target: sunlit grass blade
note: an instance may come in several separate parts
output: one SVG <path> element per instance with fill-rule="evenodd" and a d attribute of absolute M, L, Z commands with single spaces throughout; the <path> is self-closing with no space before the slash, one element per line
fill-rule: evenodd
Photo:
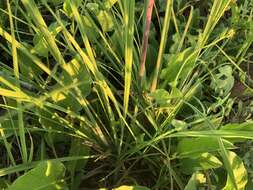
<path fill-rule="evenodd" d="M 163 55 L 167 40 L 168 36 L 167 36 L 170 24 L 172 8 L 173 0 L 168 0 L 167 3 L 165 17 L 163 22 L 163 26 L 160 43 L 159 49 L 158 56 L 155 69 L 154 72 L 152 83 L 150 89 L 151 92 L 153 92 L 156 90 L 157 84 L 159 79 L 158 78 L 161 66 L 162 60 Z"/>
<path fill-rule="evenodd" d="M 220 19 L 223 15 L 232 1 L 233 0 L 225 0 L 221 1 L 219 0 L 215 0 L 213 3 L 211 11 L 206 25 L 203 33 L 200 37 L 199 39 L 198 46 L 199 49 L 202 49 L 207 42 L 209 38 L 210 35 Z"/>
<path fill-rule="evenodd" d="M 53 75 L 51 70 L 44 64 L 41 61 L 38 57 L 30 53 L 31 52 L 20 43 L 18 42 L 14 39 L 13 39 L 11 35 L 3 29 L 4 28 L 0 26 L 0 35 L 10 43 L 12 43 L 12 41 L 15 41 L 16 47 L 26 55 L 33 60 L 34 63 L 42 70 L 49 75 Z"/>
<path fill-rule="evenodd" d="M 95 57 L 89 41 L 88 37 L 87 37 L 85 28 L 80 15 L 78 11 L 77 7 L 75 3 L 75 1 L 74 1 L 70 3 L 74 17 L 77 22 L 79 29 L 80 30 L 83 41 L 86 48 L 87 54 L 88 54 L 90 59 L 94 65 L 94 67 L 97 67 Z"/>
<path fill-rule="evenodd" d="M 47 45 L 48 43 L 48 48 L 49 48 L 56 61 L 61 65 L 62 64 L 66 64 L 64 59 L 55 41 L 55 39 L 48 29 L 48 28 L 34 0 L 21 0 L 24 6 L 31 15 L 34 22 L 43 36 L 46 41 Z"/>
<path fill-rule="evenodd" d="M 17 99 L 18 115 L 19 135 L 21 146 L 21 154 L 23 163 L 26 163 L 28 160 L 27 146 L 26 143 L 25 128 L 23 118 L 23 111 L 22 104 L 19 99 Z M 12 55 L 13 61 L 14 75 L 16 79 L 17 83 L 18 84 L 16 84 L 19 89 L 20 84 L 19 83 L 19 68 L 17 50 L 17 44 L 16 46 L 14 27 L 12 15 L 11 8 L 9 0 L 7 0 L 7 4 L 8 8 L 10 25 L 11 30 L 12 42 L 11 41 L 12 47 Z"/>
<path fill-rule="evenodd" d="M 6 97 L 12 98 L 16 98 L 18 100 L 24 99 L 23 100 L 28 98 L 29 97 L 20 91 L 18 92 L 5 89 L 4 88 L 0 88 L 0 95 Z"/>
<path fill-rule="evenodd" d="M 124 1 L 124 14 L 125 34 L 124 33 L 125 40 L 125 64 L 124 91 L 124 116 L 126 116 L 128 111 L 131 86 L 132 80 L 131 82 L 132 76 L 133 54 L 134 50 L 133 42 L 134 40 L 134 16 L 135 0 L 130 0 L 128 1 Z"/>

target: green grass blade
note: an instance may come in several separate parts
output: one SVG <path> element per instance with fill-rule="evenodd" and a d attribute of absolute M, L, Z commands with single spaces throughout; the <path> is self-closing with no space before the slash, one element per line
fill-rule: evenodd
<path fill-rule="evenodd" d="M 79 13 L 76 5 L 75 2 L 71 2 L 70 4 L 72 9 L 73 14 L 78 26 L 81 33 L 82 38 L 85 46 L 86 48 L 87 54 L 88 54 L 90 59 L 94 65 L 94 67 L 97 67 L 95 57 L 88 38 L 86 34 L 86 31 L 80 15 Z"/>
<path fill-rule="evenodd" d="M 55 59 L 60 65 L 62 64 L 66 64 L 64 59 L 55 41 L 55 39 L 53 35 L 52 36 L 40 12 L 34 0 L 21 0 L 21 1 L 29 14 L 30 13 L 35 24 L 36 25 L 43 36 L 48 45 L 48 47 L 50 51 Z"/>
<path fill-rule="evenodd" d="M 25 128 L 23 118 L 23 111 L 22 104 L 19 99 L 17 99 L 18 115 L 18 120 L 19 136 L 21 144 L 21 154 L 23 163 L 26 163 L 28 160 L 28 156 L 26 142 L 25 132 Z M 11 46 L 12 44 L 12 53 L 13 63 L 14 73 L 17 83 L 17 85 L 18 89 L 20 85 L 19 82 L 19 68 L 17 51 L 17 47 L 15 37 L 14 27 L 12 15 L 11 8 L 9 0 L 7 0 L 7 5 L 9 14 L 9 18 L 11 31 L 12 41 Z"/>
<path fill-rule="evenodd" d="M 16 163 L 11 150 L 11 146 L 9 142 L 8 144 L 7 138 L 6 138 L 4 130 L 0 129 L 0 134 L 3 140 L 4 144 L 5 147 L 7 152 L 12 165 L 15 166 L 16 164 Z M 0 124 L 0 128 L 2 128 L 1 122 Z"/>
<path fill-rule="evenodd" d="M 1 168 L 0 171 L 0 177 L 1 177 L 18 172 L 19 172 L 23 171 L 28 170 L 35 167 L 35 166 L 41 162 L 42 161 L 34 161 L 30 163 L 21 164 L 14 166 L 6 168 Z M 99 156 L 95 155 L 92 155 L 88 156 L 79 156 L 65 157 L 54 159 L 48 159 L 43 161 L 53 161 L 68 162 L 78 160 L 85 160 L 91 158 L 96 158 Z"/>
<path fill-rule="evenodd" d="M 189 29 L 190 25 L 192 21 L 193 13 L 193 6 L 191 6 L 191 8 L 188 20 L 185 27 L 184 31 L 179 44 L 178 47 L 177 52 L 178 54 L 181 50 L 186 36 Z"/>
<path fill-rule="evenodd" d="M 152 83 L 150 89 L 151 92 L 154 92 L 156 89 L 158 81 L 158 78 L 160 70 L 162 59 L 168 36 L 167 36 L 170 24 L 172 8 L 173 0 L 168 0 L 167 3 L 166 9 L 165 18 L 163 22 L 163 26 L 161 39 L 159 49 L 158 56 L 155 69 Z"/>
<path fill-rule="evenodd" d="M 133 56 L 134 46 L 133 48 L 134 34 L 134 23 L 135 4 L 135 0 L 131 0 L 127 1 L 124 1 L 124 14 L 125 34 L 125 75 L 124 82 L 125 80 L 124 87 L 124 117 L 127 115 L 129 103 L 130 92 L 132 80 L 131 81 L 132 75 Z"/>

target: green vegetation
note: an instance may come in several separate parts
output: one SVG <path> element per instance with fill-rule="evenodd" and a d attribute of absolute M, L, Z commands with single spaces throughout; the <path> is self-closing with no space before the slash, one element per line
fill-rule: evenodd
<path fill-rule="evenodd" d="M 0 189 L 15 190 L 46 190 L 67 189 L 71 190 L 86 189 L 145 190 L 152 189 L 195 190 L 200 189 L 253 190 L 253 150 L 252 146 L 253 132 L 252 112 L 253 108 L 252 94 L 253 90 L 253 0 L 247 0 L 127 0 L 0 0 L 0 178 Z"/>

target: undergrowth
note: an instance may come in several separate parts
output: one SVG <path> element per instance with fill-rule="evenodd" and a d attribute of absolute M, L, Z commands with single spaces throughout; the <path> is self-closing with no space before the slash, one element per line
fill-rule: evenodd
<path fill-rule="evenodd" d="M 12 190 L 95 189 L 182 189 L 189 190 L 200 189 L 249 190 L 253 189 L 252 145 L 253 133 L 253 123 L 252 119 L 253 55 L 252 47 L 253 37 L 253 0 L 214 0 L 210 1 L 162 0 L 1 0 L 0 5 L 0 112 L 0 188 Z"/>

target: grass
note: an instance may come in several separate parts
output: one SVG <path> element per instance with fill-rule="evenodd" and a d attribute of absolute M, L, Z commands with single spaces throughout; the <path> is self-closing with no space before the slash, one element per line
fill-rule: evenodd
<path fill-rule="evenodd" d="M 253 128 L 252 117 L 252 74 L 251 70 L 253 33 L 252 20 L 253 1 L 249 0 L 234 1 L 230 0 L 197 1 L 171 0 L 166 1 L 112 0 L 101 1 L 95 0 L 7 0 L 0 3 L 0 54 L 0 156 L 0 188 L 9 190 L 30 188 L 37 189 L 126 189 L 130 188 L 139 189 L 238 189 L 252 189 L 252 170 L 251 161 Z"/>

